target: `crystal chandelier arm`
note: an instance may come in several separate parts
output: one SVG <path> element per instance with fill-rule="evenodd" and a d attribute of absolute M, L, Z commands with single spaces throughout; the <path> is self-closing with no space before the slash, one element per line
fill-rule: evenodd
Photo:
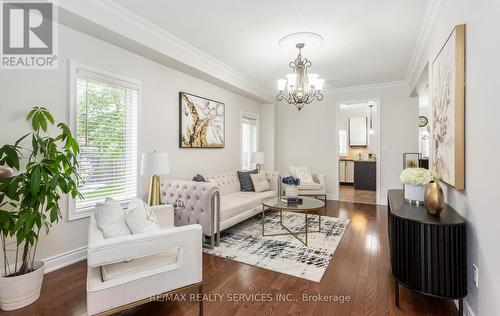
<path fill-rule="evenodd" d="M 284 93 L 280 92 L 276 97 L 277 101 L 281 101 L 284 100 L 288 103 L 291 103 L 291 101 L 289 97 L 290 96 L 285 95 Z"/>

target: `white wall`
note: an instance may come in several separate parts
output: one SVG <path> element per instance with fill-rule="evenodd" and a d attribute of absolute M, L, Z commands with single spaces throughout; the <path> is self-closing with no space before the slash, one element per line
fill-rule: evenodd
<path fill-rule="evenodd" d="M 260 105 L 253 101 L 143 58 L 111 45 L 60 25 L 59 31 L 60 61 L 58 70 L 36 70 L 32 71 L 20 70 L 0 70 L 0 144 L 11 143 L 28 131 L 25 115 L 32 106 L 44 105 L 54 114 L 55 119 L 67 121 L 68 116 L 68 80 L 67 62 L 69 58 L 81 63 L 142 81 L 143 87 L 142 125 L 140 137 L 141 152 L 150 152 L 154 150 L 169 152 L 170 160 L 171 178 L 192 178 L 196 173 L 205 174 L 240 168 L 240 112 L 260 114 Z M 226 106 L 226 145 L 224 149 L 178 149 L 178 120 L 179 111 L 178 91 L 185 91 L 224 102 Z M 66 202 L 63 209 L 64 219 L 54 227 L 49 235 L 41 238 L 38 250 L 38 258 L 45 258 L 84 246 L 87 242 L 87 219 L 67 222 Z M 145 196 L 148 178 L 144 177 L 141 181 L 143 189 L 140 195 Z"/>
<path fill-rule="evenodd" d="M 425 63 L 433 59 L 436 55 L 455 25 L 466 23 L 466 86 L 465 135 L 466 150 L 465 157 L 465 190 L 458 191 L 450 187 L 445 187 L 446 201 L 452 205 L 467 219 L 468 229 L 467 249 L 468 253 L 468 294 L 465 304 L 477 315 L 500 315 L 500 252 L 498 246 L 500 217 L 498 209 L 500 167 L 498 160 L 500 153 L 500 125 L 498 121 L 500 110 L 498 103 L 498 90 L 500 86 L 499 70 L 500 66 L 500 42 L 498 38 L 499 30 L 500 2 L 485 0 L 445 0 L 440 7 L 418 64 L 417 69 L 424 69 Z M 475 287 L 472 280 L 472 263 L 479 266 L 479 288 Z M 415 83 L 419 73 L 415 72 L 411 81 Z"/>
<path fill-rule="evenodd" d="M 262 104 L 261 112 L 260 127 L 260 133 L 259 150 L 264 152 L 264 170 L 276 170 L 277 166 L 277 121 L 277 108 L 276 104 L 272 103 L 270 104 Z"/>
<path fill-rule="evenodd" d="M 386 203 L 387 190 L 401 187 L 399 176 L 402 167 L 402 153 L 407 152 L 414 152 L 418 150 L 418 98 L 409 98 L 408 86 L 404 84 L 383 87 L 347 90 L 343 90 L 325 94 L 324 101 L 306 105 L 300 112 L 295 107 L 282 102 L 278 106 L 278 167 L 281 172 L 288 172 L 289 165 L 307 165 L 314 172 L 323 174 L 327 176 L 327 193 L 330 198 L 337 198 L 338 194 L 335 183 L 338 179 L 338 168 L 335 161 L 338 156 L 338 138 L 335 132 L 337 121 L 335 108 L 339 102 L 345 102 L 380 98 L 379 110 L 381 117 L 380 135 L 381 149 L 380 157 L 381 175 L 381 190 L 379 190 L 379 202 Z"/>

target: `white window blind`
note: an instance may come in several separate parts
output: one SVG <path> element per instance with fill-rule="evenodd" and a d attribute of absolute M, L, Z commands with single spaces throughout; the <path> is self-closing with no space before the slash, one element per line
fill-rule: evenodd
<path fill-rule="evenodd" d="M 254 157 L 254 153 L 257 152 L 258 146 L 258 118 L 253 116 L 247 115 L 243 115 L 241 119 L 241 124 L 242 146 L 241 150 L 242 150 L 242 170 L 248 170 L 256 168 Z"/>
<path fill-rule="evenodd" d="M 82 180 L 78 189 L 83 194 L 83 199 L 75 199 L 74 213 L 83 212 L 92 208 L 107 197 L 111 197 L 120 202 L 126 202 L 137 195 L 137 183 L 138 131 L 138 109 L 139 87 L 129 82 L 77 68 L 76 78 L 75 131 L 80 150 L 78 161 L 79 165 L 78 170 Z"/>

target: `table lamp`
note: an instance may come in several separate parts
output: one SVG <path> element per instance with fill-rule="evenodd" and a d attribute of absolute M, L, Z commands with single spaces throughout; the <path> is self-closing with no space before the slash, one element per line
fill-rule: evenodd
<path fill-rule="evenodd" d="M 254 155 L 256 166 L 257 169 L 260 173 L 261 169 L 261 168 L 264 163 L 264 152 L 255 152 Z"/>
<path fill-rule="evenodd" d="M 148 203 L 150 206 L 159 205 L 160 203 L 160 179 L 159 175 L 166 175 L 170 173 L 169 166 L 169 161 L 167 153 L 160 153 L 154 152 L 152 153 L 142 153 L 141 166 L 141 175 L 151 175 L 150 185 L 148 199 Z"/>

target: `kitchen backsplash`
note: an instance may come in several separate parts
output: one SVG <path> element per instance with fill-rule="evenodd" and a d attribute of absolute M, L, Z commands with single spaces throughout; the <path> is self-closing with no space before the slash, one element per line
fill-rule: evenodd
<path fill-rule="evenodd" d="M 359 154 L 368 154 L 369 152 L 368 148 L 351 148 L 350 146 L 349 151 L 349 155 L 347 156 L 342 156 L 342 158 L 347 158 L 356 160 L 359 159 Z"/>

